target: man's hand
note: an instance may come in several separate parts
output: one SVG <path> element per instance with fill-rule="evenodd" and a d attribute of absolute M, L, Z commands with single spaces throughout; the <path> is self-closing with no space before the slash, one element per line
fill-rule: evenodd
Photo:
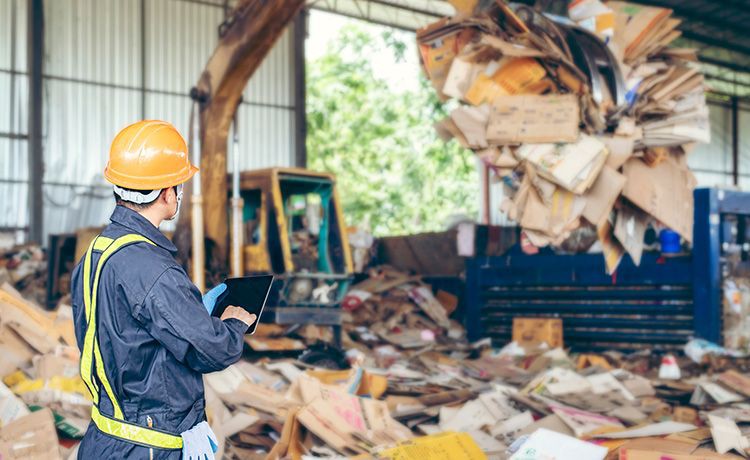
<path fill-rule="evenodd" d="M 235 306 L 227 306 L 220 319 L 223 321 L 232 318 L 240 320 L 244 323 L 249 327 L 256 321 L 257 317 L 255 314 L 251 314 L 242 308 Z"/>

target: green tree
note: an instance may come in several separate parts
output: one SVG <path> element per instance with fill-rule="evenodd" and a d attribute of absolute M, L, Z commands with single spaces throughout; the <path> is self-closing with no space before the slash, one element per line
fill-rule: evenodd
<path fill-rule="evenodd" d="M 447 144 L 437 137 L 432 124 L 446 116 L 445 109 L 427 80 L 421 76 L 417 90 L 393 91 L 388 82 L 373 75 L 373 68 L 368 56 L 385 49 L 392 51 L 395 59 L 402 59 L 407 46 L 392 33 L 372 34 L 353 24 L 342 29 L 337 38 L 329 44 L 327 53 L 307 63 L 307 111 L 308 124 L 307 147 L 309 165 L 312 169 L 329 171 L 335 173 L 347 220 L 350 225 L 368 221 L 373 232 L 378 236 L 443 230 L 452 214 L 476 215 L 478 205 L 478 181 L 473 154 L 453 141 Z"/>

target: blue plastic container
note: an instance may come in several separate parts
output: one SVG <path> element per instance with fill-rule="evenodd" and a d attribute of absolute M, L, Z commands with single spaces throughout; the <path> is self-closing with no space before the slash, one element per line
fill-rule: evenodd
<path fill-rule="evenodd" d="M 659 237 L 661 246 L 661 252 L 664 254 L 672 254 L 679 253 L 681 249 L 680 238 L 679 234 L 669 229 L 664 229 L 660 231 Z"/>

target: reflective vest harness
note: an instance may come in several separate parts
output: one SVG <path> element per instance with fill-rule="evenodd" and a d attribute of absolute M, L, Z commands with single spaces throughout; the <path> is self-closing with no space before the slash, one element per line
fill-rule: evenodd
<path fill-rule="evenodd" d="M 115 253 L 127 245 L 143 242 L 154 245 L 148 238 L 137 234 L 128 234 L 113 240 L 113 239 L 101 236 L 96 237 L 89 246 L 85 256 L 83 268 L 83 288 L 86 323 L 85 336 L 80 365 L 80 374 L 93 399 L 92 420 L 99 430 L 113 437 L 144 446 L 165 449 L 182 449 L 183 443 L 181 436 L 152 428 L 141 426 L 124 420 L 123 412 L 106 375 L 98 340 L 97 327 L 97 297 L 101 272 L 105 263 Z M 113 416 L 104 415 L 99 411 L 100 393 L 103 387 L 114 409 Z M 95 268 L 92 283 L 92 256 L 94 251 L 102 253 Z"/>

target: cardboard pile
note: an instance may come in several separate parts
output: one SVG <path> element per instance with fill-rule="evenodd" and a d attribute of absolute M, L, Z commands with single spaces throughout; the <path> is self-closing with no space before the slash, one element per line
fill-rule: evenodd
<path fill-rule="evenodd" d="M 501 208 L 523 228 L 522 247 L 530 254 L 545 246 L 560 247 L 578 231 L 595 230 L 610 273 L 614 271 L 626 251 L 637 265 L 642 254 L 644 232 L 649 223 L 672 229 L 690 243 L 692 236 L 692 191 L 696 182 L 686 164 L 686 155 L 694 142 L 709 142 L 710 133 L 703 77 L 695 64 L 696 51 L 666 47 L 680 34 L 671 10 L 612 1 L 582 0 L 571 2 L 569 14 L 578 27 L 538 13 L 527 7 L 495 2 L 455 1 L 458 15 L 441 20 L 418 31 L 417 37 L 424 70 L 442 99 L 454 99 L 461 104 L 435 127 L 444 140 L 454 138 L 463 146 L 473 150 L 504 184 L 506 198 Z"/>
<path fill-rule="evenodd" d="M 333 458 L 434 460 L 451 459 L 547 459 L 576 460 L 620 458 L 643 460 L 654 458 L 709 459 L 724 455 L 745 455 L 748 445 L 745 424 L 750 423 L 750 358 L 734 358 L 729 350 L 700 340 L 687 344 L 686 355 L 673 359 L 682 379 L 660 379 L 660 357 L 647 352 L 628 355 L 612 352 L 570 355 L 564 350 L 559 319 L 516 318 L 513 342 L 498 350 L 487 340 L 472 344 L 466 342 L 459 326 L 449 319 L 457 300 L 443 291 L 434 292 L 418 278 L 383 267 L 355 287 L 346 304 L 350 315 L 343 330 L 348 369 L 315 368 L 296 358 L 243 360 L 223 371 L 205 376 L 207 417 L 220 442 L 217 459 Z M 0 289 L 0 344 L 3 348 L 0 393 L 0 454 L 4 458 L 32 460 L 74 458 L 76 445 L 87 427 L 91 403 L 78 374 L 78 354 L 69 311 L 47 312 L 24 299 L 7 284 Z M 299 342 L 320 338 L 317 329 L 302 333 Z"/>
<path fill-rule="evenodd" d="M 345 346 L 355 349 L 362 349 L 366 352 L 373 350 L 385 360 L 400 353 L 395 348 L 405 350 L 444 344 L 453 344 L 464 339 L 465 331 L 462 325 L 449 317 L 458 307 L 458 298 L 450 293 L 438 290 L 435 294 L 430 286 L 422 282 L 420 276 L 412 276 L 388 267 L 379 267 L 371 270 L 369 278 L 353 286 L 343 300 L 342 306 L 346 313 L 344 317 Z"/>
<path fill-rule="evenodd" d="M 694 363 L 680 356 L 683 380 L 658 379 L 658 359 L 646 352 L 628 356 L 616 353 L 568 355 L 563 349 L 537 342 L 526 347 L 513 343 L 501 350 L 482 348 L 437 351 L 433 345 L 403 352 L 386 366 L 371 365 L 361 358 L 348 370 L 312 369 L 297 360 L 261 360 L 253 364 L 243 362 L 206 377 L 209 421 L 221 440 L 224 458 L 240 459 L 319 458 L 396 459 L 432 460 L 443 459 L 543 459 L 578 460 L 675 458 L 686 459 L 739 458 L 749 447 L 743 423 L 750 423 L 750 376 L 733 369 Z"/>
<path fill-rule="evenodd" d="M 44 298 L 47 266 L 43 250 L 37 245 L 26 245 L 18 246 L 14 244 L 3 245 L 2 234 L 0 234 L 0 285 L 7 283 L 22 293 L 24 297 L 33 299 L 38 302 L 42 302 Z"/>
<path fill-rule="evenodd" d="M 724 346 L 731 349 L 736 349 L 750 351 L 750 277 L 737 277 L 725 278 L 723 286 L 723 328 Z"/>
<path fill-rule="evenodd" d="M 83 435 L 89 423 L 91 406 L 88 393 L 79 375 L 79 354 L 74 333 L 71 308 L 62 304 L 56 312 L 45 311 L 36 304 L 25 299 L 8 283 L 0 285 L 0 378 L 0 452 L 2 458 L 35 460 L 42 459 L 66 458 Z"/>

